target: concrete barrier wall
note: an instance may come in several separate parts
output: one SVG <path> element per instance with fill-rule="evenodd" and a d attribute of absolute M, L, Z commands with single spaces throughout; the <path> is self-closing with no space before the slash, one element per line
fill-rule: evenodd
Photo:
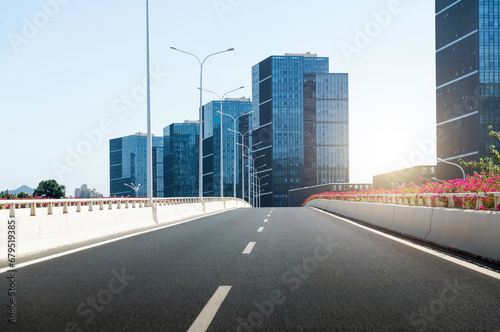
<path fill-rule="evenodd" d="M 162 206 L 156 207 L 157 218 L 158 224 L 164 225 L 178 221 L 191 218 L 205 214 L 203 203 L 193 203 L 189 204 L 185 204 L 173 205 Z"/>
<path fill-rule="evenodd" d="M 363 203 L 322 200 L 314 200 L 307 203 L 306 206 L 321 208 L 326 206 L 325 210 L 358 220 L 389 230 L 446 248 L 455 250 L 496 263 L 500 263 L 500 212 L 452 209 L 373 203 Z"/>
<path fill-rule="evenodd" d="M 401 206 L 397 205 L 394 209 L 394 213 L 393 222 L 389 229 L 404 234 L 421 239 L 425 239 L 430 231 L 433 208 Z"/>
<path fill-rule="evenodd" d="M 430 232 L 426 239 L 433 243 L 438 243 L 446 247 L 455 248 L 467 248 L 468 246 L 471 230 L 471 211 L 464 211 L 441 208 L 434 208 Z"/>
<path fill-rule="evenodd" d="M 368 222 L 374 225 L 384 228 L 389 228 L 392 224 L 394 219 L 394 215 L 395 205 L 389 204 L 380 204 L 372 203 L 372 213 L 370 218 Z"/>
<path fill-rule="evenodd" d="M 211 213 L 220 211 L 225 209 L 225 203 L 223 202 L 218 201 L 214 202 L 209 202 L 205 203 L 205 212 L 207 213 Z"/>
<path fill-rule="evenodd" d="M 361 220 L 370 220 L 372 215 L 373 204 L 371 203 L 360 205 L 353 203 L 357 205 L 356 212 L 353 218 Z"/>
<path fill-rule="evenodd" d="M 161 226 L 192 218 L 239 207 L 251 207 L 246 202 L 234 200 L 227 200 L 224 208 L 224 202 L 215 201 L 211 202 L 170 205 L 163 205 L 152 207 L 125 208 L 125 204 L 112 204 L 110 210 L 107 204 L 103 206 L 103 210 L 97 205 L 92 206 L 93 210 L 89 212 L 89 206 L 82 206 L 79 213 L 76 206 L 67 206 L 68 213 L 63 213 L 63 207 L 53 207 L 51 216 L 47 214 L 47 208 L 37 208 L 36 216 L 31 216 L 30 208 L 16 209 L 16 255 L 38 252 L 67 245 L 75 244 L 116 234 L 147 227 Z M 0 210 L 1 229 L 0 234 L 0 242 L 4 252 L 7 252 L 7 235 L 9 215 L 9 210 Z"/>

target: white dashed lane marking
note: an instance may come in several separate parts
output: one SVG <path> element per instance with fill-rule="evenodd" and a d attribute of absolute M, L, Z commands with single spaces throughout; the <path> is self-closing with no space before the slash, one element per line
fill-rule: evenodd
<path fill-rule="evenodd" d="M 249 242 L 249 243 L 242 253 L 243 254 L 250 254 L 253 249 L 254 245 L 255 247 L 256 242 Z"/>
<path fill-rule="evenodd" d="M 196 319 L 188 330 L 188 332 L 203 332 L 207 330 L 220 307 L 230 290 L 232 286 L 220 286 L 216 291 L 202 310 Z"/>

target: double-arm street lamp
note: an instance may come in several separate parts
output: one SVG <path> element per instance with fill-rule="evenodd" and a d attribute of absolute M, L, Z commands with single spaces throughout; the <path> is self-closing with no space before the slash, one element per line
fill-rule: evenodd
<path fill-rule="evenodd" d="M 178 49 L 174 47 L 169 47 L 172 49 L 192 56 L 196 58 L 200 65 L 200 83 L 199 87 L 200 93 L 199 118 L 200 125 L 199 136 L 199 198 L 203 197 L 203 118 L 203 114 L 202 110 L 203 104 L 203 67 L 206 60 L 210 57 L 219 54 L 227 52 L 234 51 L 234 48 L 229 48 L 229 49 L 213 53 L 207 56 L 202 60 L 195 55 L 189 52 Z"/>
<path fill-rule="evenodd" d="M 137 186 L 132 183 L 130 184 L 124 183 L 124 185 L 131 188 L 135 191 L 136 195 L 136 197 L 138 197 L 138 193 L 141 188 L 145 186 L 144 185 L 138 184 Z"/>
<path fill-rule="evenodd" d="M 218 94 L 212 91 L 204 89 L 198 88 L 201 90 L 214 94 L 219 98 L 220 102 L 220 111 L 217 112 L 220 113 L 220 185 L 221 189 L 220 198 L 224 197 L 223 191 L 224 191 L 223 165 L 223 122 L 222 115 L 226 115 L 230 117 L 235 121 L 234 117 L 228 114 L 222 112 L 222 106 L 223 100 L 226 95 L 230 93 L 244 88 L 244 86 L 229 91 L 223 94 L 222 97 Z M 235 173 L 233 179 L 234 183 L 233 184 L 234 197 L 236 197 L 236 173 Z M 234 159 L 235 171 L 236 172 L 236 146 L 234 152 L 235 156 Z"/>

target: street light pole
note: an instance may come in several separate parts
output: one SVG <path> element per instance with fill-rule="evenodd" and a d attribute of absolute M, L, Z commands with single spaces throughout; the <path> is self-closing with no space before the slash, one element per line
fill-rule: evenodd
<path fill-rule="evenodd" d="M 200 93 L 199 118 L 200 123 L 199 144 L 199 197 L 202 198 L 203 196 L 203 113 L 202 109 L 203 105 L 203 79 L 202 81 L 203 75 L 203 66 L 206 60 L 210 57 L 219 54 L 227 52 L 234 51 L 234 48 L 230 48 L 226 50 L 213 53 L 205 57 L 202 62 L 195 54 L 178 49 L 174 47 L 169 47 L 172 49 L 192 56 L 196 58 L 200 65 L 200 87 L 199 85 Z"/>
<path fill-rule="evenodd" d="M 149 2 L 150 1 L 146 0 L 146 25 L 147 63 L 147 175 L 147 194 L 150 204 L 152 201 L 153 191 L 152 158 L 152 145 L 151 122 L 150 95 L 150 67 L 149 44 Z"/>
<path fill-rule="evenodd" d="M 438 162 L 442 162 L 448 164 L 458 167 L 462 172 L 463 176 L 463 180 L 465 180 L 466 177 L 464 169 L 459 165 L 454 163 L 452 163 L 448 161 L 444 160 L 440 158 L 436 158 Z"/>
<path fill-rule="evenodd" d="M 260 177 L 257 175 L 258 171 L 261 167 L 264 167 L 268 165 L 264 164 L 256 168 L 254 168 L 254 177 L 258 182 L 258 190 L 256 194 L 254 190 L 254 194 L 255 200 L 257 206 L 260 207 L 260 203 L 261 185 L 261 179 L 266 177 L 270 175 L 268 174 L 266 174 Z"/>
<path fill-rule="evenodd" d="M 259 159 L 257 158 L 265 157 L 265 154 L 261 155 L 257 157 L 253 158 L 250 156 L 251 152 L 251 151 L 249 151 L 248 162 L 250 166 L 250 160 L 252 160 L 252 166 L 255 166 L 255 160 Z M 250 175 L 251 171 L 249 168 L 249 175 L 248 180 L 249 182 L 248 195 L 250 201 L 250 181 L 251 183 Z M 257 142 L 251 146 L 252 151 L 253 150 L 253 147 L 262 143 L 263 142 Z"/>
<path fill-rule="evenodd" d="M 248 152 L 248 156 L 244 154 L 244 152 L 242 149 L 242 198 L 244 201 L 245 183 L 245 176 L 244 178 L 245 166 L 244 158 L 245 156 L 249 157 L 250 155 L 250 149 L 248 146 L 244 145 L 244 138 L 245 136 L 253 131 L 253 129 L 248 131 L 243 134 L 241 134 L 241 132 L 228 128 L 229 131 L 236 133 L 240 135 L 242 140 L 242 144 L 237 143 L 235 144 L 240 145 L 243 147 L 247 148 Z M 248 114 L 253 112 L 252 110 L 251 112 L 243 114 L 243 115 Z M 261 142 L 254 144 L 260 144 Z"/>
<path fill-rule="evenodd" d="M 250 114 L 254 112 L 252 111 L 246 113 L 238 115 L 235 120 L 233 117 L 234 125 L 234 131 L 233 135 L 234 141 L 234 152 L 235 150 L 234 157 L 234 174 L 233 178 L 234 184 L 234 192 L 235 190 L 234 196 L 236 199 L 236 170 L 237 172 L 236 151 L 237 141 L 236 134 L 237 130 L 236 130 L 239 117 L 245 116 Z M 242 187 L 242 196 L 243 194 L 244 189 Z M 242 182 L 244 182 L 244 179 L 242 175 Z M 251 132 L 250 130 L 246 133 Z M 243 144 L 243 140 L 242 138 L 242 142 Z M 242 159 L 243 161 L 243 156 Z"/>
<path fill-rule="evenodd" d="M 260 187 L 259 196 L 259 201 L 258 203 L 260 208 L 261 204 L 261 199 L 262 187 L 263 187 L 269 184 L 268 182 L 265 183 L 260 185 L 261 189 Z"/>
<path fill-rule="evenodd" d="M 233 182 L 233 197 L 237 198 L 236 197 L 236 163 L 236 144 L 237 146 L 236 137 L 236 132 L 237 134 L 236 128 L 238 120 L 241 116 L 245 116 L 251 114 L 253 111 L 238 115 L 236 118 L 235 118 L 229 114 L 220 112 L 222 116 L 223 115 L 229 116 L 233 121 L 233 124 L 234 130 L 228 129 L 233 132 L 234 146 L 234 158 L 233 165 L 234 163 L 233 169 L 234 167 Z"/>
<path fill-rule="evenodd" d="M 223 114 L 230 116 L 234 122 L 234 118 L 230 115 L 222 112 L 222 103 L 225 96 L 230 93 L 244 88 L 244 86 L 229 91 L 223 94 L 221 98 L 219 94 L 212 91 L 204 89 L 198 88 L 201 90 L 214 94 L 219 98 L 220 102 L 220 111 L 217 113 L 220 113 L 220 170 L 221 168 L 220 175 L 220 183 L 221 189 L 220 197 L 222 198 L 224 197 L 223 193 L 224 189 L 223 170 L 223 118 Z M 233 188 L 234 193 L 233 196 L 236 197 L 236 184 L 235 180 L 236 176 L 234 175 L 233 179 L 234 183 Z M 236 149 L 234 153 L 236 154 Z"/>
<path fill-rule="evenodd" d="M 258 156 L 254 158 L 250 156 L 250 153 L 248 156 L 249 160 L 249 164 L 250 164 L 250 160 L 252 160 L 252 165 L 247 165 L 247 166 L 249 169 L 249 174 L 248 178 L 249 184 L 248 193 L 249 203 L 251 198 L 250 193 L 251 188 L 250 183 L 254 184 L 253 183 L 253 181 L 251 179 L 251 169 L 254 168 L 255 164 L 255 160 L 259 159 L 260 158 L 265 157 L 265 154 Z M 252 147 L 255 145 L 262 143 L 261 142 L 254 144 Z"/>
<path fill-rule="evenodd" d="M 269 174 L 266 174 L 260 177 L 257 177 L 259 182 L 259 186 L 258 199 L 258 204 L 260 208 L 261 206 L 261 192 L 263 184 L 262 186 L 261 183 L 261 179 L 269 176 Z"/>

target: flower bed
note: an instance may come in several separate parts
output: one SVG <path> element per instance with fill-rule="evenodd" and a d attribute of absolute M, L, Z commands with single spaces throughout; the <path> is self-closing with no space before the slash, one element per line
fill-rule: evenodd
<path fill-rule="evenodd" d="M 391 189 L 383 189 L 383 188 L 367 190 L 343 192 L 327 192 L 310 196 L 304 203 L 303 206 L 308 202 L 314 199 L 322 199 L 337 200 L 359 202 L 371 202 L 388 203 L 410 205 L 420 205 L 438 207 L 500 211 L 500 176 L 492 174 L 479 173 L 472 176 L 467 176 L 466 180 L 456 179 L 442 182 L 442 183 L 430 181 L 420 186 L 416 185 L 395 187 Z"/>

